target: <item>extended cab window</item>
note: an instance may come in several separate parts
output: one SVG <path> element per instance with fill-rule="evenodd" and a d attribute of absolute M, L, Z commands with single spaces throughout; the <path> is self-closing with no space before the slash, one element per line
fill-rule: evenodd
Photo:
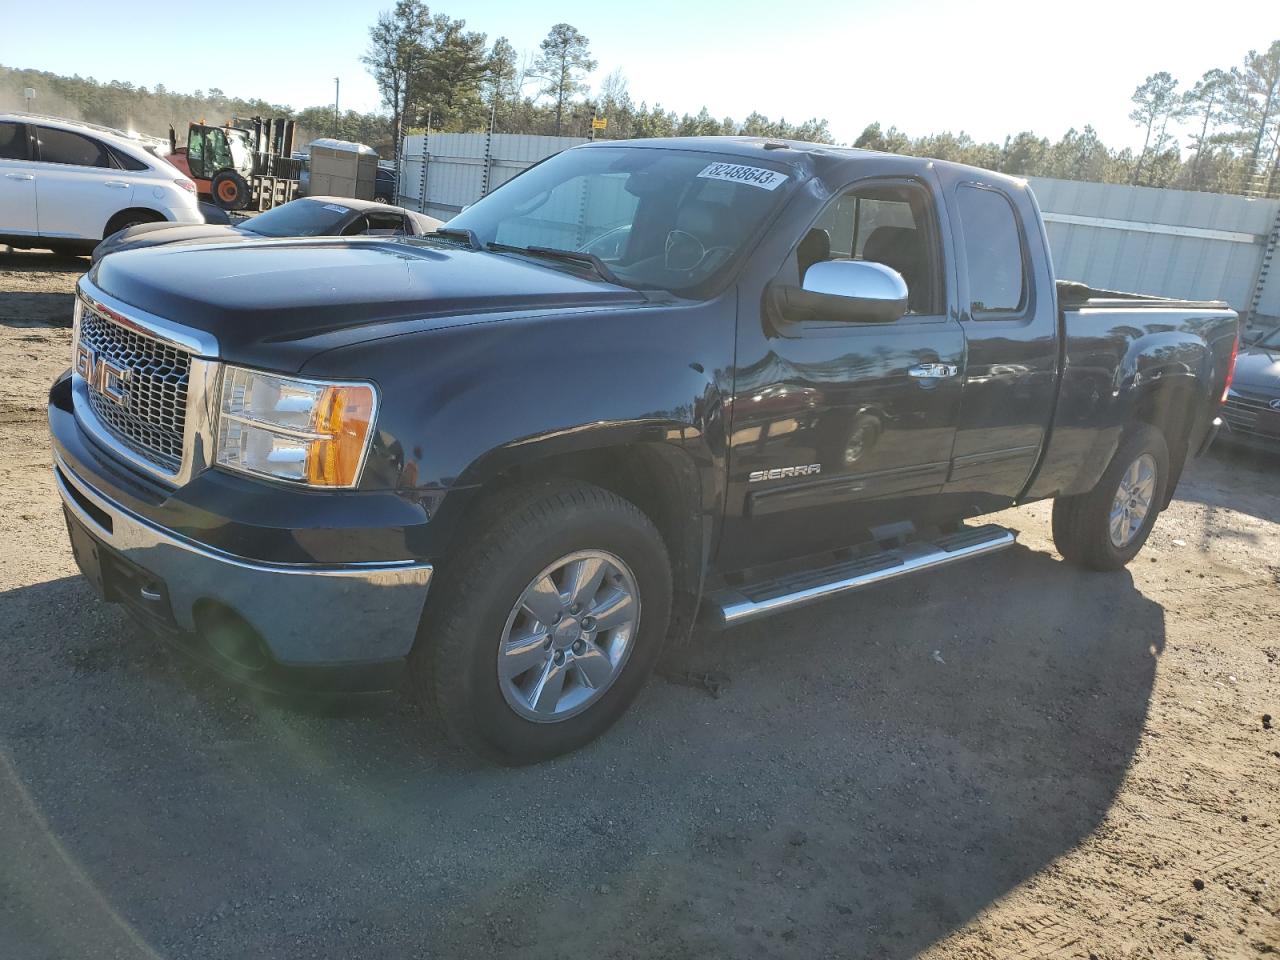
<path fill-rule="evenodd" d="M 973 315 L 1006 314 L 1020 312 L 1024 306 L 1026 290 L 1026 271 L 1021 240 L 1013 207 L 1005 196 L 997 191 L 975 186 L 961 185 L 956 194 L 967 263 L 967 272 L 970 295 L 970 310 Z"/>
<path fill-rule="evenodd" d="M 0 126 L 0 159 L 21 160 L 27 160 L 27 138 L 25 125 L 11 122 L 2 122 Z"/>
<path fill-rule="evenodd" d="M 874 185 L 855 189 L 841 196 L 828 207 L 802 242 L 797 252 L 801 279 L 808 267 L 819 260 L 846 258 L 882 263 L 898 272 L 907 284 L 909 295 L 908 313 L 933 314 L 942 312 L 938 305 L 937 263 L 930 199 L 924 190 L 912 183 Z"/>
<path fill-rule="evenodd" d="M 41 162 L 92 167 L 111 167 L 110 156 L 106 148 L 97 141 L 77 133 L 51 128 L 37 127 L 40 148 L 39 157 Z"/>

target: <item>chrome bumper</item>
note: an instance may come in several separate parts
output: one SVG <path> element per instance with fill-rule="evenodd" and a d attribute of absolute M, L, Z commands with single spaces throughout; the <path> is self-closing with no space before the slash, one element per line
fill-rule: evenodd
<path fill-rule="evenodd" d="M 389 660 L 406 656 L 413 644 L 433 571 L 431 565 L 410 561 L 342 565 L 272 564 L 244 559 L 206 547 L 148 522 L 105 497 L 78 476 L 55 454 L 55 481 L 65 506 L 94 537 L 166 586 L 173 619 L 181 630 L 197 632 L 194 612 L 197 602 L 210 599 L 233 610 L 258 632 L 272 657 L 281 665 L 310 665 Z M 86 503 L 101 514 L 96 518 Z"/>

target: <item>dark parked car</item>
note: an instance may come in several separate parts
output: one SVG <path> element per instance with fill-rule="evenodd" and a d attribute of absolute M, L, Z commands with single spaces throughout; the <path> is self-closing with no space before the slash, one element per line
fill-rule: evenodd
<path fill-rule="evenodd" d="M 106 255 L 124 250 L 175 244 L 235 243 L 264 238 L 373 235 L 396 236 L 419 236 L 432 232 L 441 224 L 439 220 L 416 212 L 372 201 L 330 197 L 309 197 L 292 201 L 234 224 L 209 223 L 193 225 L 162 222 L 142 224 L 115 233 L 103 240 L 93 251 L 92 260 L 95 264 Z"/>
<path fill-rule="evenodd" d="M 389 204 L 394 203 L 396 196 L 397 176 L 394 168 L 382 166 L 380 163 L 376 170 L 375 189 L 375 200 Z"/>
<path fill-rule="evenodd" d="M 1221 439 L 1229 444 L 1280 453 L 1280 328 L 1276 328 L 1240 354 L 1237 361 L 1235 378 L 1228 392 L 1223 410 L 1224 429 L 1221 433 Z"/>
<path fill-rule="evenodd" d="M 932 571 L 1012 545 L 1014 531 L 966 519 L 1052 497 L 1054 542 L 1067 559 L 1101 570 L 1118 570 L 1139 552 L 1189 460 L 1211 441 L 1235 354 L 1239 320 L 1225 304 L 1154 299 L 1055 282 L 1039 208 L 1025 181 L 951 163 L 799 143 L 703 138 L 586 144 L 554 156 L 490 193 L 431 236 L 393 243 L 375 239 L 284 241 L 106 257 L 79 282 L 73 367 L 53 384 L 48 409 L 57 482 L 80 568 L 103 595 L 233 674 L 266 687 L 306 681 L 367 689 L 393 689 L 403 668 L 454 738 L 505 763 L 544 759 L 587 743 L 620 716 L 671 648 L 689 637 L 695 614 L 727 627 L 904 575 Z M 811 656 L 805 636 L 782 636 L 796 656 Z"/>

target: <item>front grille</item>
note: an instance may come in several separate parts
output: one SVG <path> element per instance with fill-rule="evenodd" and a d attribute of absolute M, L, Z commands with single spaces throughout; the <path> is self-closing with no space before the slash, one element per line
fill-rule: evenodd
<path fill-rule="evenodd" d="M 1234 430 L 1253 434 L 1256 430 L 1259 412 L 1270 410 L 1271 398 L 1250 397 L 1233 391 L 1228 396 L 1222 408 L 1222 414 L 1228 425 Z"/>
<path fill-rule="evenodd" d="M 80 343 L 94 351 L 97 360 L 110 362 L 128 370 L 121 404 L 98 390 L 93 383 L 88 383 L 88 399 L 93 412 L 108 429 L 129 447 L 151 462 L 171 472 L 177 472 L 182 463 L 191 354 L 183 350 L 123 326 L 101 315 L 85 304 L 80 321 Z"/>

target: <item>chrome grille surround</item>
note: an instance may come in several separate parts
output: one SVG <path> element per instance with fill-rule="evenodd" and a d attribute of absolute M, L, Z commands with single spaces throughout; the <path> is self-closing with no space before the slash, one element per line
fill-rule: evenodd
<path fill-rule="evenodd" d="M 72 392 L 76 417 L 85 431 L 113 455 L 166 484 L 179 486 L 207 467 L 212 448 L 210 397 L 215 397 L 222 364 L 217 363 L 218 345 L 213 335 L 168 321 L 123 303 L 99 290 L 87 276 L 79 281 L 74 315 Z M 118 368 L 127 370 L 121 404 L 89 383 L 77 368 L 81 343 Z"/>
<path fill-rule="evenodd" d="M 122 402 L 116 402 L 92 384 L 86 385 L 89 403 L 100 421 L 120 439 L 141 455 L 172 474 L 181 467 L 185 434 L 191 356 L 187 351 L 118 324 L 88 305 L 82 307 L 77 344 L 91 349 L 97 358 L 110 362 L 129 372 Z"/>

